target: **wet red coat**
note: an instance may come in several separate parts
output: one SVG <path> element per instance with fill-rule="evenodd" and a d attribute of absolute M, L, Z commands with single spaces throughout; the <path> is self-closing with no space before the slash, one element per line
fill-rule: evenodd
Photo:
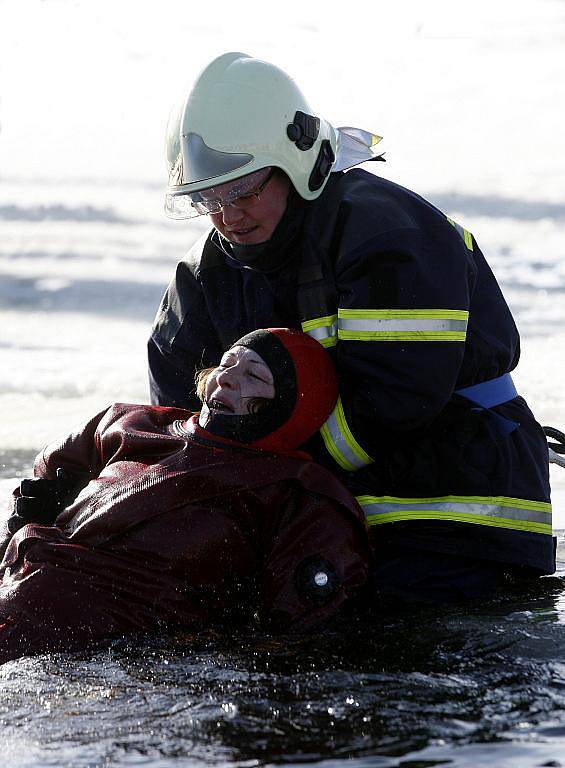
<path fill-rule="evenodd" d="M 92 478 L 73 503 L 59 515 L 56 526 L 26 525 L 13 536 L 0 569 L 0 661 L 56 647 L 77 648 L 97 639 L 122 633 L 175 625 L 204 626 L 225 617 L 245 592 L 247 607 L 256 609 L 273 626 L 285 629 L 308 629 L 329 617 L 366 582 L 370 555 L 362 513 L 354 500 L 334 477 L 302 454 L 286 455 L 268 453 L 218 439 L 201 430 L 186 410 L 118 404 L 99 415 L 62 443 L 48 446 L 36 459 L 35 476 L 53 478 L 57 468 L 89 473 Z M 322 597 L 305 592 L 300 579 L 305 563 L 321 559 L 332 564 L 338 577 L 333 592 Z"/>

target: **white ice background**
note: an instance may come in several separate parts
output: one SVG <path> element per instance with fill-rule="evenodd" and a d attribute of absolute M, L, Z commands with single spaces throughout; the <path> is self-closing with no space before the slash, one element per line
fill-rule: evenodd
<path fill-rule="evenodd" d="M 385 0 L 371 3 L 283 2 L 217 2 L 97 0 L 0 0 L 0 476 L 0 507 L 5 504 L 9 490 L 40 447 L 114 401 L 146 402 L 145 342 L 162 293 L 178 261 L 206 224 L 168 221 L 161 210 L 164 184 L 163 136 L 169 108 L 183 88 L 215 56 L 230 49 L 243 51 L 276 63 L 294 76 L 316 109 L 336 125 L 357 125 L 385 136 L 388 163 L 371 169 L 424 195 L 474 233 L 491 264 L 513 310 L 522 335 L 522 361 L 513 378 L 542 422 L 565 428 L 565 136 L 565 3 L 561 0 Z M 556 527 L 565 528 L 565 470 L 552 470 Z"/>

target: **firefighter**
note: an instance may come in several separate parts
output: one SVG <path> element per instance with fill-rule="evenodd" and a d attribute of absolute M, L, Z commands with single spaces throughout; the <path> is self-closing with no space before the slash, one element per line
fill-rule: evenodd
<path fill-rule="evenodd" d="M 294 81 L 280 68 L 242 53 L 227 53 L 209 63 L 171 114 L 166 139 L 169 180 L 165 206 L 171 218 L 208 217 L 211 226 L 178 265 L 156 317 L 149 344 L 149 376 L 153 403 L 194 407 L 191 382 L 195 368 L 210 362 L 239 335 L 265 325 L 283 325 L 304 330 L 334 355 L 340 380 L 340 396 L 313 449 L 316 457 L 339 475 L 354 493 L 366 514 L 376 554 L 375 596 L 392 595 L 395 599 L 425 602 L 488 595 L 511 574 L 525 576 L 553 573 L 555 564 L 552 530 L 547 445 L 543 431 L 509 376 L 520 360 L 519 336 L 511 312 L 474 236 L 419 195 L 354 165 L 377 158 L 379 137 L 357 128 L 335 128 L 312 107 Z"/>

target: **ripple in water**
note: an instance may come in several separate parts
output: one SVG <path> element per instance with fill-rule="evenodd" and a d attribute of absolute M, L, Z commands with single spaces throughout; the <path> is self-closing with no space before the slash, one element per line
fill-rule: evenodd
<path fill-rule="evenodd" d="M 244 766 L 309 763 L 330 766 L 402 766 L 412 768 L 435 765 L 465 766 L 490 765 L 556 765 L 565 753 L 565 662 L 563 582 L 562 575 L 541 580 L 525 594 L 511 594 L 487 604 L 441 611 L 369 618 L 308 638 L 278 638 L 241 634 L 172 635 L 121 639 L 91 652 L 49 655 L 19 660 L 0 667 L 0 719 L 4 762 L 13 766 L 126 766 L 219 765 Z"/>

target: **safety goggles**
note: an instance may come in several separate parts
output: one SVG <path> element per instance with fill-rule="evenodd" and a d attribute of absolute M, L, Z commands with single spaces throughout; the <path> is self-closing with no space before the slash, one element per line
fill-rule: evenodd
<path fill-rule="evenodd" d="M 269 168 L 266 177 L 264 168 L 234 181 L 192 193 L 176 195 L 167 193 L 165 203 L 165 212 L 170 218 L 179 219 L 185 219 L 220 213 L 225 206 L 231 205 L 242 210 L 247 210 L 253 207 L 260 199 L 261 194 L 275 173 L 276 168 Z"/>

